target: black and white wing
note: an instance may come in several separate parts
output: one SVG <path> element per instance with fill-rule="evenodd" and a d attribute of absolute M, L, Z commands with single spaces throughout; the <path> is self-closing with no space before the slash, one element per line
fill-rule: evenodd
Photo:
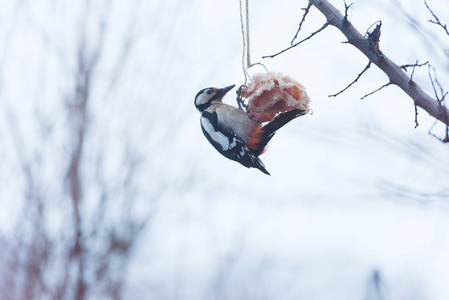
<path fill-rule="evenodd" d="M 254 153 L 238 135 L 224 126 L 220 124 L 219 125 L 217 112 L 214 110 L 205 110 L 201 116 L 201 126 L 203 133 L 216 150 L 229 159 L 236 161 L 248 168 L 252 167 L 257 168 L 267 175 L 270 175 L 259 158 Z"/>

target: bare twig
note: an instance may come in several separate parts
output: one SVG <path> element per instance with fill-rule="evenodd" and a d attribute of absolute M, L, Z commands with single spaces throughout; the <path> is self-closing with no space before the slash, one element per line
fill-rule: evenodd
<path fill-rule="evenodd" d="M 432 192 L 428 192 L 420 190 L 407 186 L 392 182 L 390 181 L 382 180 L 378 182 L 378 186 L 382 188 L 386 193 L 394 196 L 398 199 L 402 198 L 404 199 L 417 201 L 423 204 L 427 203 L 438 202 L 444 201 L 448 199 L 449 195 L 449 189 L 443 189 L 439 191 Z"/>
<path fill-rule="evenodd" d="M 379 43 L 380 43 L 381 30 L 382 22 L 378 21 L 369 27 L 365 35 L 365 37 L 367 40 L 369 45 L 372 49 L 377 55 L 377 56 L 382 57 L 383 55 L 380 49 Z M 369 31 L 375 24 L 375 28 L 371 31 Z"/>
<path fill-rule="evenodd" d="M 410 76 L 410 81 L 408 82 L 412 83 L 413 81 L 413 77 L 416 66 L 417 65 L 413 66 L 412 72 Z M 416 106 L 415 104 L 415 108 L 416 110 Z"/>
<path fill-rule="evenodd" d="M 418 120 L 418 112 L 417 107 L 418 106 L 414 105 L 415 111 L 415 127 L 416 129 L 419 125 Z"/>
<path fill-rule="evenodd" d="M 433 76 L 436 85 L 438 86 L 441 96 L 442 97 L 438 97 L 437 95 L 437 99 L 440 103 L 440 104 L 444 105 L 445 97 L 447 93 L 448 92 L 445 92 L 442 86 L 438 80 L 438 79 L 435 68 L 432 66 L 431 65 L 434 74 L 434 78 Z M 435 92 L 436 94 L 436 91 Z"/>
<path fill-rule="evenodd" d="M 348 14 L 349 8 L 351 8 L 353 4 L 354 3 L 352 3 L 348 5 L 347 5 L 346 1 L 344 1 L 345 9 L 344 22 L 347 22 L 348 20 Z"/>
<path fill-rule="evenodd" d="M 445 138 L 442 138 L 438 136 L 433 133 L 432 134 L 432 130 L 435 124 L 430 128 L 432 129 L 429 129 L 428 134 L 432 136 L 440 141 L 444 143 L 449 143 L 449 136 L 447 128 L 446 129 L 446 134 Z"/>
<path fill-rule="evenodd" d="M 427 61 L 421 64 L 418 63 L 418 59 L 415 64 L 411 64 L 401 65 L 400 68 L 401 68 L 405 71 L 407 71 L 407 68 L 412 67 L 413 67 L 410 77 L 410 84 L 414 83 L 413 82 L 413 78 L 414 72 L 416 67 L 420 67 L 428 64 L 429 62 Z"/>
<path fill-rule="evenodd" d="M 277 53 L 272 55 L 264 56 L 261 58 L 273 58 L 295 47 L 307 40 L 308 40 L 317 34 L 322 31 L 329 25 L 330 25 L 327 21 L 321 28 L 316 31 L 312 33 L 307 37 L 300 41 L 281 51 Z"/>
<path fill-rule="evenodd" d="M 313 4 L 309 2 L 307 7 L 305 8 L 301 8 L 305 11 L 301 20 L 299 24 L 299 27 L 296 33 L 291 42 L 291 44 L 292 46 L 295 39 L 296 39 L 301 29 L 306 17 L 309 12 L 312 5 Z"/>
<path fill-rule="evenodd" d="M 448 93 L 449 92 L 444 92 L 444 90 L 438 80 L 436 74 L 435 68 L 429 64 L 428 67 L 428 72 L 429 76 L 434 92 L 436 98 L 440 106 L 445 107 L 445 99 Z M 433 128 L 435 124 L 433 125 L 429 131 L 430 132 L 428 133 L 437 138 L 441 141 L 445 143 L 449 143 L 449 125 L 447 125 L 448 122 L 446 122 L 445 134 L 445 138 L 443 139 L 440 138 L 431 133 L 431 131 Z M 439 97 L 438 92 L 436 88 L 437 85 L 440 91 L 441 97 L 442 98 Z M 431 70 L 433 70 L 434 76 L 435 77 L 432 77 Z M 449 121 L 447 118 L 446 121 Z"/>
<path fill-rule="evenodd" d="M 377 89 L 363 96 L 361 99 L 363 99 L 375 93 L 388 86 L 394 83 L 390 82 L 387 82 L 389 83 L 383 85 Z"/>
<path fill-rule="evenodd" d="M 432 87 L 433 87 L 433 90 L 436 98 L 439 102 L 439 98 L 438 93 L 436 89 L 434 81 L 431 74 L 431 68 L 435 73 L 435 69 L 430 65 L 428 67 L 428 72 Z"/>
<path fill-rule="evenodd" d="M 424 3 L 427 8 L 432 15 L 432 16 L 434 19 L 433 20 L 431 19 L 428 20 L 429 22 L 437 25 L 443 28 L 447 35 L 449 35 L 449 31 L 447 27 L 447 24 L 442 24 L 439 19 L 436 15 L 428 5 L 426 1 L 427 0 L 424 0 Z"/>
<path fill-rule="evenodd" d="M 335 94 L 329 95 L 329 97 L 335 97 L 342 93 L 359 80 L 362 75 L 369 69 L 371 65 L 371 61 L 369 61 L 369 62 L 366 67 L 365 67 L 361 73 L 359 73 L 355 80 L 354 80 L 349 84 L 342 90 L 339 92 Z"/>
<path fill-rule="evenodd" d="M 369 299 L 384 300 L 385 289 L 381 274 L 379 270 L 375 269 L 370 276 L 367 288 L 367 292 L 366 299 Z"/>
<path fill-rule="evenodd" d="M 427 65 L 429 62 L 427 61 L 423 63 L 419 64 L 418 61 L 414 64 L 408 64 L 402 65 L 399 67 L 405 70 L 403 71 L 407 71 L 407 68 L 412 67 L 413 67 L 413 72 L 415 68 L 415 67 L 419 67 Z"/>

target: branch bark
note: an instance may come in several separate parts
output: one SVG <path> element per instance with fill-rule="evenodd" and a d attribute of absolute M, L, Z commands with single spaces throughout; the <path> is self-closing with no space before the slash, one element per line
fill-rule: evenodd
<path fill-rule="evenodd" d="M 327 23 L 335 27 L 345 35 L 349 43 L 362 52 L 370 61 L 376 65 L 388 76 L 390 83 L 398 86 L 408 95 L 413 99 L 415 105 L 420 107 L 426 111 L 432 116 L 449 126 L 449 110 L 435 99 L 430 96 L 422 90 L 420 86 L 413 81 L 402 69 L 377 49 L 373 48 L 365 37 L 343 16 L 341 12 L 326 0 L 309 0 L 327 19 Z"/>

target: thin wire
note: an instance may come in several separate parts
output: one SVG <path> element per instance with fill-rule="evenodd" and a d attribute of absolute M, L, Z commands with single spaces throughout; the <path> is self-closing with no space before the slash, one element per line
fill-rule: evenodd
<path fill-rule="evenodd" d="M 256 65 L 260 65 L 264 68 L 267 73 L 269 72 L 266 66 L 263 64 L 259 62 L 252 64 L 251 67 Z M 251 76 L 249 75 L 248 70 L 250 68 L 246 68 L 245 71 L 247 77 L 251 80 L 252 80 Z"/>

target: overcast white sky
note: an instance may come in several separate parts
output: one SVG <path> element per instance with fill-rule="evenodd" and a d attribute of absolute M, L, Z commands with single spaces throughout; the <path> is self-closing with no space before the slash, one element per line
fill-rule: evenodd
<path fill-rule="evenodd" d="M 248 169 L 219 155 L 203 136 L 199 123 L 199 115 L 193 105 L 194 96 L 201 88 L 243 84 L 241 65 L 242 47 L 238 0 L 151 1 L 115 1 L 110 12 L 114 22 L 106 43 L 107 51 L 98 73 L 98 81 L 91 109 L 96 112 L 92 121 L 96 128 L 90 141 L 97 147 L 102 147 L 102 134 L 125 135 L 144 157 L 148 167 L 139 173 L 140 189 L 159 199 L 155 216 L 136 249 L 128 280 L 127 299 L 350 299 L 449 299 L 449 148 L 427 133 L 433 122 L 424 111 L 419 111 L 419 128 L 414 128 L 414 107 L 411 99 L 396 87 L 389 87 L 363 100 L 363 96 L 389 81 L 374 65 L 352 88 L 336 98 L 327 97 L 345 87 L 367 65 L 367 59 L 344 41 L 337 29 L 329 28 L 311 40 L 274 59 L 260 59 L 288 46 L 297 28 L 306 1 L 250 1 L 250 25 L 252 62 L 262 61 L 268 69 L 289 75 L 305 85 L 310 96 L 313 113 L 293 121 L 275 135 L 262 159 L 271 177 L 253 169 Z M 13 196 L 19 194 L 20 185 L 8 176 L 15 158 L 6 117 L 9 113 L 16 117 L 30 149 L 41 146 L 34 129 L 34 108 L 58 124 L 59 96 L 67 83 L 62 75 L 71 72 L 58 65 L 70 66 L 71 44 L 80 23 L 78 5 L 53 1 L 25 2 L 18 8 L 15 1 L 8 1 L 9 8 L 1 12 L 2 63 L 0 94 L 7 109 L 2 116 L 0 136 L 6 137 L 0 159 L 5 163 L 0 180 L 10 186 L 0 191 L 2 215 L 14 215 Z M 350 19 L 363 34 L 375 21 L 382 20 L 381 51 L 398 64 L 431 61 L 443 86 L 449 89 L 449 59 L 442 49 L 449 44 L 449 36 L 427 20 L 430 16 L 421 1 L 356 0 L 349 12 Z M 118 71 L 114 67 L 114 59 L 119 55 L 120 41 L 130 31 L 136 36 L 127 67 Z M 321 26 L 325 19 L 313 8 L 304 26 L 302 37 Z M 381 275 L 383 298 L 369 297 L 370 279 L 376 269 Z M 443 22 L 449 23 L 449 5 L 444 1 L 428 1 Z M 432 94 L 426 67 L 416 70 L 415 79 Z M 118 88 L 109 93 L 103 92 L 114 72 L 120 72 Z M 116 142 L 110 142 L 110 169 L 114 170 L 117 147 Z M 419 22 L 421 32 L 411 29 L 404 11 Z M 58 169 L 45 168 L 42 172 L 49 181 L 58 174 Z M 234 89 L 225 98 L 226 103 L 235 104 Z M 344 7 L 342 1 L 329 1 L 340 8 Z M 36 98 L 36 89 L 45 96 Z M 144 198 L 140 207 L 148 209 Z M 98 15 L 105 13 L 99 5 Z M 17 11 L 15 16 L 4 11 Z"/>

